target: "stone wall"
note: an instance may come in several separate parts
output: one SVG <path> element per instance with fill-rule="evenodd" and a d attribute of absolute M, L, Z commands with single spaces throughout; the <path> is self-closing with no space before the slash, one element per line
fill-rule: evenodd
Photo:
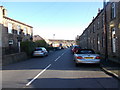
<path fill-rule="evenodd" d="M 2 68 L 2 48 L 0 46 L 0 71 Z"/>
<path fill-rule="evenodd" d="M 22 61 L 27 59 L 27 57 L 26 53 L 22 52 L 20 53 L 12 54 L 8 55 L 4 55 L 2 58 L 2 65 L 6 65 L 11 64 L 17 62 Z"/>

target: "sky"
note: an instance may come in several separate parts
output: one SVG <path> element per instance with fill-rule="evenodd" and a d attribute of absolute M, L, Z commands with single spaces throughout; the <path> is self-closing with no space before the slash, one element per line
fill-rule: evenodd
<path fill-rule="evenodd" d="M 1 2 L 1 5 L 5 7 L 6 8 L 8 13 L 8 17 L 9 17 L 27 24 L 33 26 L 33 34 L 35 35 L 39 35 L 44 38 L 49 39 L 58 39 L 71 40 L 75 40 L 75 39 L 77 35 L 81 35 L 83 31 L 92 21 L 93 17 L 97 17 L 96 16 L 98 12 L 98 8 L 102 9 L 103 7 L 103 2 Z"/>

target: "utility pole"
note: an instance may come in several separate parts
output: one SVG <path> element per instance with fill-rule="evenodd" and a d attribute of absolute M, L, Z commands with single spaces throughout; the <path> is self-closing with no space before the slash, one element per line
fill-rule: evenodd
<path fill-rule="evenodd" d="M 55 34 L 53 34 L 53 39 L 55 39 Z"/>
<path fill-rule="evenodd" d="M 55 39 L 55 34 L 53 34 L 53 40 Z M 53 43 L 53 47 L 55 47 L 55 45 L 54 40 Z"/>
<path fill-rule="evenodd" d="M 104 3 L 104 35 L 105 41 L 104 39 L 105 45 L 105 59 L 107 62 L 108 56 L 108 50 L 107 37 L 107 24 L 106 11 L 106 0 L 104 0 L 103 5 Z"/>

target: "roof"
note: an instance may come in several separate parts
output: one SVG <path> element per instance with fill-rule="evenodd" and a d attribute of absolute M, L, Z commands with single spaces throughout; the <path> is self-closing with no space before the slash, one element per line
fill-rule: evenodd
<path fill-rule="evenodd" d="M 74 40 L 70 40 L 58 39 L 47 39 L 50 41 L 76 41 Z"/>
<path fill-rule="evenodd" d="M 31 28 L 33 28 L 33 27 L 24 23 L 13 19 L 5 16 L 2 17 L 10 20 L 21 24 L 27 26 Z"/>
<path fill-rule="evenodd" d="M 4 7 L 2 6 L 0 6 L 0 7 Z"/>

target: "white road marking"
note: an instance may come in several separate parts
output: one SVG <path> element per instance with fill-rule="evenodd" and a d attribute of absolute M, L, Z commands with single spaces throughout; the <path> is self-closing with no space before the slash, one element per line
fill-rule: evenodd
<path fill-rule="evenodd" d="M 56 61 L 60 58 L 62 57 L 60 56 L 63 56 L 65 53 L 66 52 L 62 53 L 63 54 L 59 56 L 59 57 L 54 60 L 55 61 Z"/>
<path fill-rule="evenodd" d="M 44 72 L 52 65 L 50 63 L 49 65 L 36 76 L 29 82 L 25 85 L 28 86 L 36 79 Z"/>
<path fill-rule="evenodd" d="M 52 65 L 50 63 L 49 65 L 36 76 L 29 82 L 25 85 L 28 86 L 36 79 L 44 72 Z M 61 59 L 61 56 L 62 56 L 67 52 L 63 52 L 65 53 L 61 53 L 63 54 L 57 58 L 53 61 L 57 61 L 60 57 Z"/>
<path fill-rule="evenodd" d="M 60 56 L 53 61 L 56 61 L 62 56 Z"/>
<path fill-rule="evenodd" d="M 64 52 L 61 56 L 65 54 Z"/>

